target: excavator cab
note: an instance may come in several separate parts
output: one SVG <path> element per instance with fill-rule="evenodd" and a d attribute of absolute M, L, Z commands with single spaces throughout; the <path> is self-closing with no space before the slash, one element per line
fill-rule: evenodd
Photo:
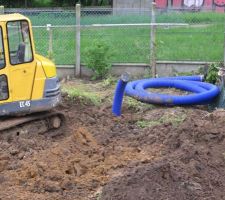
<path fill-rule="evenodd" d="M 53 62 L 42 56 L 35 53 L 35 48 L 30 19 L 20 14 L 8 14 L 6 15 L 0 15 L 0 116 L 27 114 L 37 112 L 50 110 L 55 107 L 60 101 L 60 87 L 56 72 L 56 68 Z"/>

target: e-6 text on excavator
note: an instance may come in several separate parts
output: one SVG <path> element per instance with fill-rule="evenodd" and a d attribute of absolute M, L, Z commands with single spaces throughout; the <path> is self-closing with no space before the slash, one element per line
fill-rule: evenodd
<path fill-rule="evenodd" d="M 63 118 L 63 113 L 55 112 L 50 111 L 60 103 L 60 87 L 59 80 L 56 73 L 56 68 L 53 62 L 42 56 L 35 53 L 35 48 L 30 19 L 20 14 L 7 14 L 5 15 L 0 15 L 0 131 L 3 131 L 14 128 L 19 135 L 18 127 L 24 124 L 37 121 L 41 121 L 42 125 L 45 125 L 44 131 L 50 128 L 60 128 Z M 15 116 L 13 117 L 7 117 L 9 116 Z"/>

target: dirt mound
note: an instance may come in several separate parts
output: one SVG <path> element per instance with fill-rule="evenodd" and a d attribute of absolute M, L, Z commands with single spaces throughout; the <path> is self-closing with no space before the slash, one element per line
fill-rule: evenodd
<path fill-rule="evenodd" d="M 114 117 L 111 112 L 111 104 L 106 102 L 99 107 L 76 100 L 70 101 L 66 99 L 58 110 L 65 113 L 67 125 L 58 131 L 50 131 L 44 134 L 38 134 L 35 130 L 18 135 L 2 137 L 0 141 L 0 199 L 9 200 L 13 199 L 30 200 L 62 200 L 73 200 L 136 199 L 224 199 L 225 173 L 224 127 L 225 121 L 225 111 L 219 111 L 209 113 L 201 108 L 159 107 L 146 108 L 139 111 L 132 111 L 127 104 L 123 106 L 123 115 L 119 117 Z"/>
<path fill-rule="evenodd" d="M 121 169 L 126 168 L 133 160 L 137 162 L 148 159 L 149 155 L 141 153 L 139 148 L 131 147 L 124 141 L 122 136 L 130 132 L 135 125 L 127 125 L 128 120 L 134 120 L 130 112 L 122 119 L 114 118 L 111 113 L 111 108 L 105 105 L 101 108 L 88 105 L 83 105 L 82 102 L 65 100 L 64 104 L 57 109 L 64 112 L 67 120 L 67 126 L 57 131 L 51 131 L 43 135 L 38 134 L 34 132 L 25 132 L 19 136 L 5 135 L 0 142 L 0 198 L 5 200 L 18 199 L 27 199 L 31 200 L 42 199 L 50 200 L 55 199 L 64 199 L 68 200 L 73 199 L 80 200 L 96 198 L 96 194 L 101 188 L 105 184 Z"/>
<path fill-rule="evenodd" d="M 152 140 L 151 144 L 163 146 L 161 150 L 161 156 L 147 164 L 140 164 L 137 168 L 133 168 L 124 175 L 115 178 L 104 187 L 100 200 L 109 200 L 118 199 L 122 200 L 151 199 L 183 199 L 187 200 L 200 199 L 210 199 L 220 200 L 225 199 L 224 187 L 225 185 L 225 151 L 224 147 L 225 143 L 224 139 L 225 135 L 225 112 L 218 110 L 210 114 L 205 111 L 199 110 L 186 110 L 177 108 L 175 112 L 180 113 L 185 112 L 187 118 L 177 127 L 167 124 L 146 128 L 144 132 L 137 136 L 135 136 L 141 145 L 149 144 L 149 139 Z M 167 108 L 167 114 L 170 112 Z"/>

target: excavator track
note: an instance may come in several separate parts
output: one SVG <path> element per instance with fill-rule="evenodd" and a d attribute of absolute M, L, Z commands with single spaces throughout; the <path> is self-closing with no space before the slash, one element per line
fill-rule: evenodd
<path fill-rule="evenodd" d="M 63 126 L 65 125 L 65 117 L 63 113 L 61 112 L 57 112 L 51 111 L 53 112 L 46 112 L 36 113 L 24 116 L 16 117 L 9 117 L 1 119 L 0 120 L 0 136 L 3 134 L 8 133 L 12 134 L 12 133 L 18 136 L 25 133 L 28 134 L 32 132 L 39 134 L 43 134 L 52 129 L 58 129 Z"/>

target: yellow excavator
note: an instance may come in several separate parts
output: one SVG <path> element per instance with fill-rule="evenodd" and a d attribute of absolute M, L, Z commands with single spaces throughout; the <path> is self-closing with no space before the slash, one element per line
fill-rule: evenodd
<path fill-rule="evenodd" d="M 45 131 L 51 128 L 59 128 L 61 125 L 64 118 L 63 114 L 58 112 L 52 112 L 51 110 L 59 104 L 61 97 L 59 80 L 56 73 L 56 68 L 53 62 L 42 56 L 35 53 L 34 39 L 33 38 L 31 23 L 28 18 L 20 14 L 6 14 L 4 15 L 0 15 L 0 132 L 15 128 L 17 135 L 19 134 L 18 127 L 31 122 L 42 121 L 47 128 L 44 128 Z"/>

